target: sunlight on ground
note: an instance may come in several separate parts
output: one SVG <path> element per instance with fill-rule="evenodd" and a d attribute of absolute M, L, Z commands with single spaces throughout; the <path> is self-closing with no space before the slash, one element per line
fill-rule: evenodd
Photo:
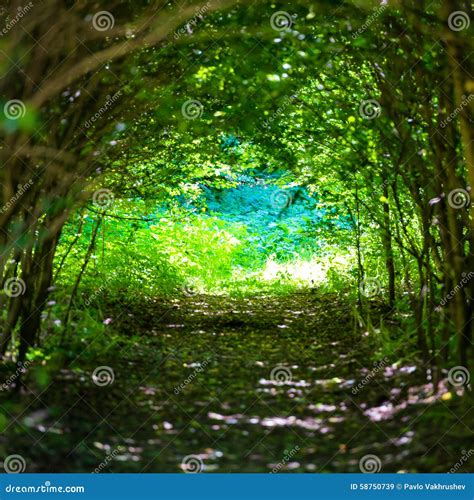
<path fill-rule="evenodd" d="M 275 281 L 283 278 L 289 281 L 306 285 L 316 285 L 328 282 L 328 273 L 330 269 L 333 272 L 343 271 L 349 269 L 353 263 L 349 254 L 335 256 L 330 259 L 323 259 L 319 257 L 314 257 L 309 260 L 300 259 L 289 262 L 278 262 L 272 257 L 268 259 L 261 274 L 262 281 Z"/>

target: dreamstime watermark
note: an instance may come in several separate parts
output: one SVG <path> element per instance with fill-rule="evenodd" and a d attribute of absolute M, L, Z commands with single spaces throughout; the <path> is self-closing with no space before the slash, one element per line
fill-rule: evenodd
<path fill-rule="evenodd" d="M 448 24 L 449 28 L 453 31 L 461 31 L 470 27 L 470 17 L 466 12 L 462 11 L 454 11 L 449 15 L 448 20 Z"/>
<path fill-rule="evenodd" d="M 471 205 L 470 193 L 465 189 L 461 188 L 457 188 L 450 191 L 448 195 L 448 203 L 452 208 L 457 209 L 467 208 Z"/>
<path fill-rule="evenodd" d="M 64 486 L 60 485 L 60 486 L 51 485 L 51 481 L 45 481 L 43 485 L 31 485 L 17 486 L 10 484 L 5 487 L 5 492 L 8 493 L 68 493 L 66 494 L 75 493 L 81 493 L 81 494 L 85 492 L 85 487 L 72 485 Z"/>
<path fill-rule="evenodd" d="M 23 101 L 17 99 L 13 99 L 6 102 L 3 109 L 5 117 L 10 120 L 16 120 L 24 117 L 26 113 L 26 107 Z"/>
<path fill-rule="evenodd" d="M 380 116 L 382 109 L 381 105 L 377 100 L 373 99 L 367 99 L 369 100 L 364 100 L 360 103 L 359 108 L 359 114 L 363 119 L 370 120 L 377 118 Z"/>
<path fill-rule="evenodd" d="M 113 384 L 115 380 L 115 375 L 114 371 L 111 367 L 107 366 L 99 366 L 93 371 L 92 376 L 92 380 L 94 384 L 100 387 L 105 387 L 105 386 Z"/>
<path fill-rule="evenodd" d="M 277 464 L 275 465 L 270 473 L 277 473 L 290 462 L 290 461 L 297 453 L 300 449 L 300 447 L 299 446 L 295 446 L 292 450 L 288 451 L 285 450 L 283 459 Z"/>
<path fill-rule="evenodd" d="M 174 393 L 175 395 L 179 395 L 186 387 L 188 385 L 193 382 L 193 381 L 197 376 L 200 373 L 204 371 L 204 370 L 210 362 L 210 359 L 206 359 L 201 363 L 199 363 L 197 367 L 194 370 L 184 381 L 174 388 Z"/>
<path fill-rule="evenodd" d="M 94 29 L 101 32 L 109 30 L 113 28 L 115 24 L 115 19 L 111 12 L 105 11 L 100 11 L 95 13 L 92 19 L 92 25 Z"/>
<path fill-rule="evenodd" d="M 389 361 L 388 357 L 386 355 L 382 360 L 374 363 L 374 368 L 366 375 L 362 381 L 352 388 L 352 394 L 355 395 L 367 385 L 372 382 L 377 373 L 385 367 Z"/>
<path fill-rule="evenodd" d="M 449 473 L 455 473 L 468 461 L 470 457 L 474 455 L 474 449 L 469 449 L 468 451 L 464 450 L 462 450 L 462 455 L 459 461 L 454 464 L 448 472 Z"/>
<path fill-rule="evenodd" d="M 21 473 L 25 472 L 26 468 L 26 460 L 21 455 L 17 454 L 13 454 L 8 456 L 4 459 L 3 466 L 6 473 L 13 474 Z"/>
<path fill-rule="evenodd" d="M 174 38 L 177 40 L 183 35 L 192 33 L 192 27 L 195 26 L 204 19 L 204 17 L 211 6 L 211 2 L 207 2 L 204 6 L 196 7 L 194 16 L 186 22 L 184 26 L 174 32 Z"/>
<path fill-rule="evenodd" d="M 27 5 L 18 7 L 15 16 L 11 18 L 0 32 L 0 37 L 5 35 L 20 22 L 23 17 L 25 17 L 34 6 L 33 2 L 30 1 Z"/>
<path fill-rule="evenodd" d="M 470 271 L 472 272 L 467 273 L 463 273 L 463 276 L 459 283 L 441 300 L 440 305 L 440 306 L 444 306 L 450 300 L 471 280 L 474 276 L 474 272 Z"/>
<path fill-rule="evenodd" d="M 204 107 L 202 103 L 198 100 L 190 99 L 183 103 L 181 110 L 183 117 L 189 120 L 193 120 L 201 117 L 204 111 Z"/>
<path fill-rule="evenodd" d="M 373 298 L 381 292 L 381 284 L 379 279 L 375 277 L 366 277 L 360 282 L 359 286 L 359 290 L 362 296 L 369 298 Z"/>
<path fill-rule="evenodd" d="M 0 208 L 0 214 L 5 212 L 15 205 L 15 204 L 33 185 L 33 179 L 28 179 L 30 180 L 23 185 L 19 185 L 18 191 L 15 194 L 11 199 Z"/>
<path fill-rule="evenodd" d="M 470 383 L 470 373 L 467 367 L 463 366 L 455 366 L 449 370 L 447 379 L 449 383 L 453 386 L 457 387 L 466 386 Z"/>
<path fill-rule="evenodd" d="M 101 463 L 94 469 L 93 473 L 99 473 L 103 471 L 116 456 L 120 454 L 120 450 L 119 448 L 115 448 L 111 453 L 107 454 L 107 455 Z"/>
<path fill-rule="evenodd" d="M 16 371 L 8 378 L 6 380 L 0 387 L 0 392 L 2 392 L 8 390 L 22 374 L 26 373 L 27 368 L 31 365 L 30 361 L 26 360 L 25 362 L 18 362 Z"/>
<path fill-rule="evenodd" d="M 291 382 L 292 378 L 292 374 L 291 369 L 287 367 L 282 365 L 278 365 L 271 370 L 270 377 L 271 380 L 278 385 L 283 385 L 286 383 Z"/>
<path fill-rule="evenodd" d="M 381 471 L 382 465 L 380 458 L 377 455 L 369 454 L 362 457 L 359 462 L 359 468 L 362 473 L 377 473 Z"/>
<path fill-rule="evenodd" d="M 285 11 L 278 11 L 273 13 L 270 19 L 270 25 L 273 30 L 280 32 L 286 32 L 290 30 L 296 17 L 295 13 L 292 15 Z"/>
<path fill-rule="evenodd" d="M 190 297 L 196 296 L 198 292 L 196 288 L 193 284 L 185 284 L 181 289 L 181 290 L 185 296 Z"/>
<path fill-rule="evenodd" d="M 352 38 L 355 39 L 366 31 L 372 23 L 376 21 L 376 20 L 387 8 L 387 4 L 384 4 L 373 10 L 372 13 L 368 16 L 363 25 L 356 31 L 352 34 Z"/>
<path fill-rule="evenodd" d="M 292 201 L 292 194 L 289 190 L 279 189 L 271 193 L 270 199 L 270 203 L 272 207 L 281 210 L 286 208 L 291 205 Z"/>
<path fill-rule="evenodd" d="M 6 295 L 12 298 L 18 297 L 26 292 L 26 284 L 24 280 L 18 277 L 10 277 L 5 281 L 3 289 Z"/>
<path fill-rule="evenodd" d="M 87 307 L 91 305 L 91 303 L 95 301 L 99 296 L 103 294 L 109 285 L 110 280 L 118 275 L 117 274 L 116 272 L 112 272 L 111 274 L 106 276 L 103 282 L 100 287 L 95 290 L 92 294 L 88 296 L 84 302 L 84 303 Z"/>
<path fill-rule="evenodd" d="M 105 209 L 110 208 L 114 201 L 114 195 L 110 189 L 102 188 L 97 190 L 93 193 L 92 200 L 94 206 L 101 209 Z"/>
<path fill-rule="evenodd" d="M 104 104 L 94 115 L 84 122 L 84 127 L 89 128 L 99 119 L 118 101 L 122 94 L 121 89 L 111 96 L 107 96 L 106 100 Z"/>
<path fill-rule="evenodd" d="M 186 473 L 199 473 L 205 470 L 205 465 L 202 459 L 197 455 L 188 455 L 183 458 L 181 464 L 181 469 Z"/>
<path fill-rule="evenodd" d="M 468 105 L 469 105 L 472 100 L 474 100 L 474 94 L 469 94 L 467 97 L 463 98 L 463 99 L 459 105 L 450 114 L 447 118 L 440 123 L 440 128 L 444 128 L 461 113 L 464 108 Z"/>
<path fill-rule="evenodd" d="M 270 117 L 265 120 L 262 125 L 264 129 L 269 129 L 274 121 L 281 115 L 282 115 L 289 106 L 293 104 L 294 101 L 298 98 L 298 94 L 300 91 L 295 92 L 297 93 L 285 97 L 282 104 L 277 108 L 277 110 L 272 113 Z"/>

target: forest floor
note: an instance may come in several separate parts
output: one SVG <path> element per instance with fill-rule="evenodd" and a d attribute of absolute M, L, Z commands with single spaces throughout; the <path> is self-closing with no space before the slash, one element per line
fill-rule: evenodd
<path fill-rule="evenodd" d="M 207 472 L 269 472 L 273 470 L 301 472 L 358 472 L 363 468 L 380 468 L 382 472 L 447 472 L 461 460 L 472 436 L 473 410 L 466 397 L 459 397 L 443 385 L 434 395 L 423 371 L 413 364 L 394 364 L 399 358 L 398 352 L 374 365 L 375 339 L 355 329 L 351 305 L 335 295 L 296 294 L 287 296 L 237 298 L 205 296 L 192 296 L 166 303 L 158 301 L 147 304 L 110 304 L 108 312 L 113 321 L 107 330 L 112 347 L 98 356 L 93 340 L 67 368 L 63 367 L 46 386 L 40 388 L 27 376 L 25 395 L 8 395 L 8 404 L 1 404 L 10 420 L 0 439 L 1 452 L 23 456 L 29 472 L 91 472 L 98 468 L 102 472 L 176 472 L 197 466 Z M 99 365 L 113 368 L 114 382 L 103 387 L 93 382 L 91 374 Z M 473 471 L 474 464 L 472 457 L 458 472 Z"/>

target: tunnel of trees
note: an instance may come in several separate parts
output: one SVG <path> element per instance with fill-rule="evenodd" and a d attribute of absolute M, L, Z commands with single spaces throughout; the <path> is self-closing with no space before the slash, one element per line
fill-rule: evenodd
<path fill-rule="evenodd" d="M 1 363 L 0 457 L 6 470 L 47 471 L 243 471 L 352 472 L 371 467 L 381 471 L 464 472 L 474 467 L 468 443 L 473 423 L 471 389 L 474 277 L 474 215 L 470 189 L 474 184 L 473 106 L 474 101 L 472 4 L 461 0 L 332 0 L 281 2 L 235 0 L 183 1 L 8 1 L 0 11 L 0 129 Z"/>

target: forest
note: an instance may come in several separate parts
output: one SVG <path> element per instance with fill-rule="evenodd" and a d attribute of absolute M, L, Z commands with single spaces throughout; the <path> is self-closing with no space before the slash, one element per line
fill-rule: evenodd
<path fill-rule="evenodd" d="M 472 385 L 474 310 L 474 79 L 473 3 L 463 0 L 118 0 L 6 0 L 0 7 L 0 461 L 4 472 L 161 472 L 194 473 L 474 472 Z"/>

